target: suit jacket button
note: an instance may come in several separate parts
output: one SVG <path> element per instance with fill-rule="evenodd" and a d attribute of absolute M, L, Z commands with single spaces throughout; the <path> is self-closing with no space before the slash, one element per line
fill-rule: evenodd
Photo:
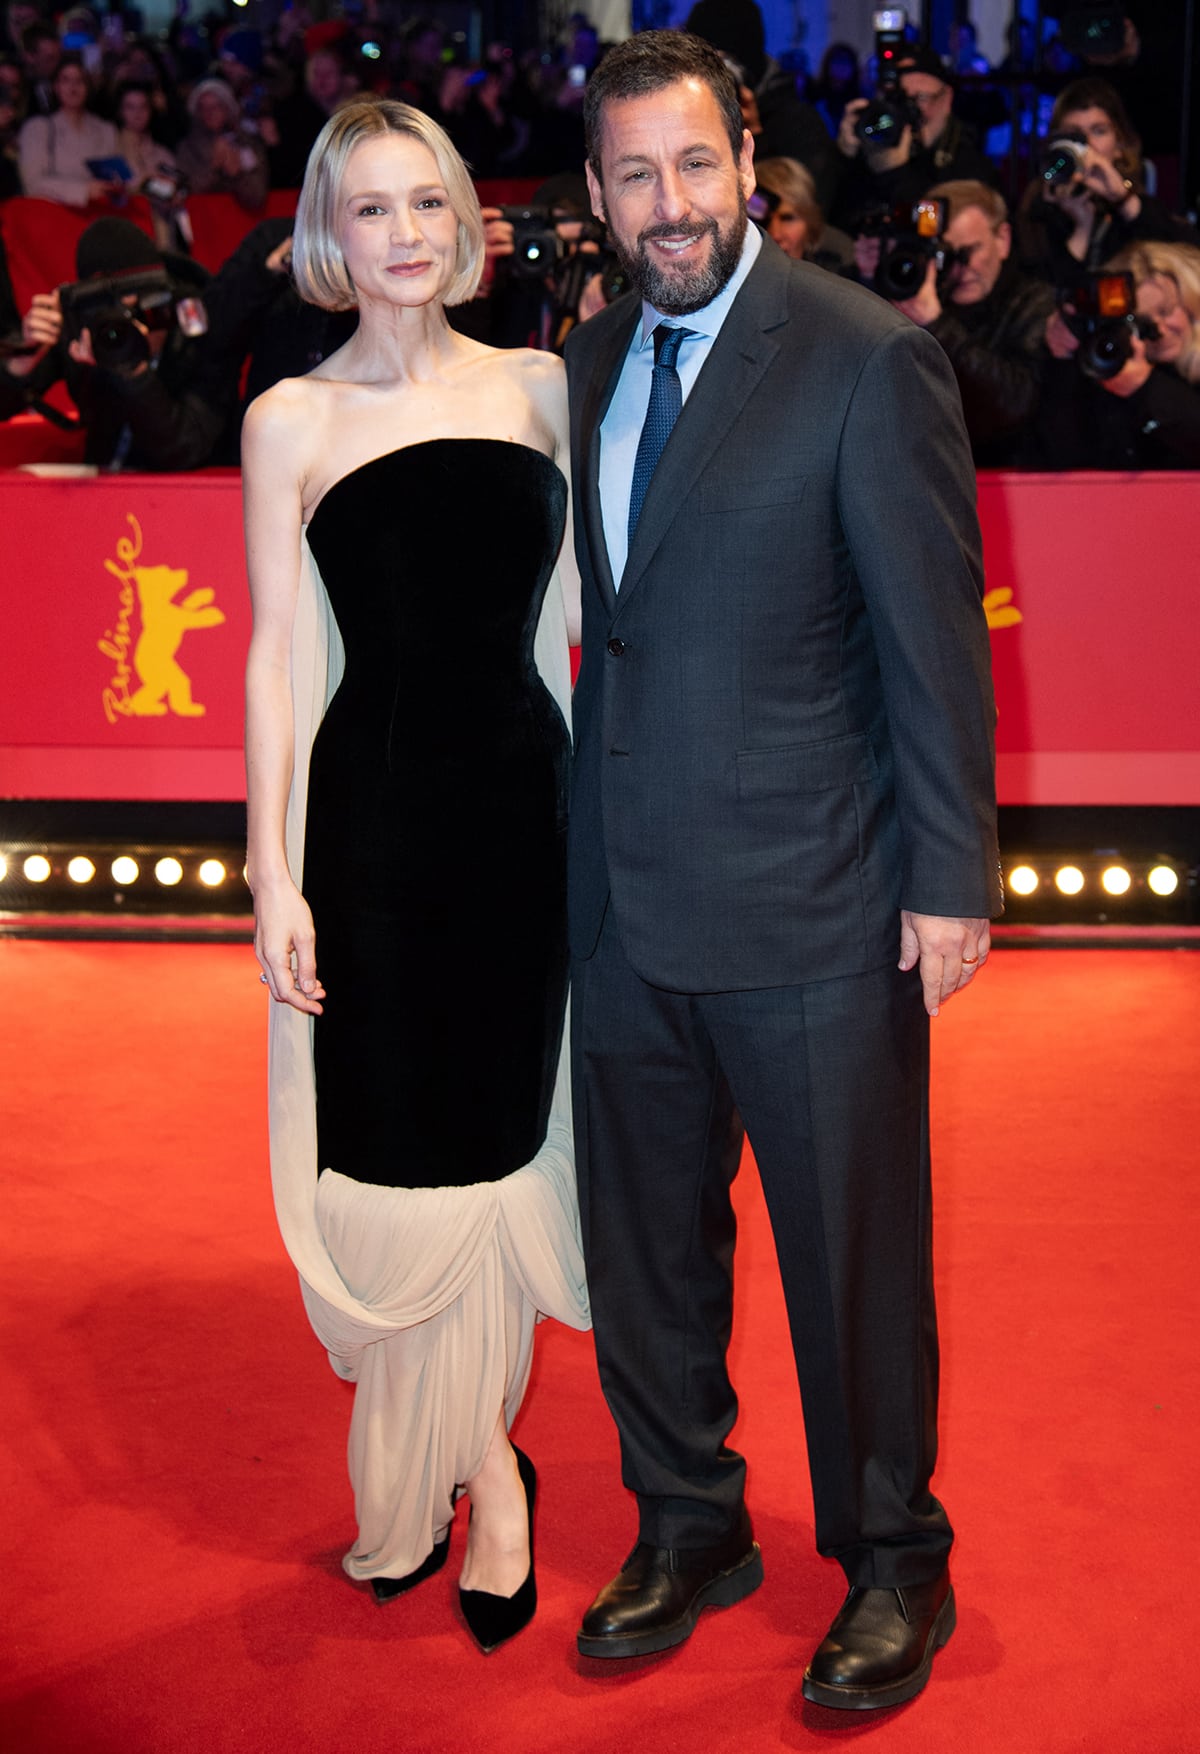
<path fill-rule="evenodd" d="M 610 655 L 617 657 L 623 656 L 626 650 L 625 642 L 615 637 L 608 640 L 607 645 L 607 649 Z"/>

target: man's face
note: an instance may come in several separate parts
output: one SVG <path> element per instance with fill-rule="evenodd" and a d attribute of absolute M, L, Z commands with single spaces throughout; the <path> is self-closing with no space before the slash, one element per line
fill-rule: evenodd
<path fill-rule="evenodd" d="M 948 293 L 949 301 L 956 305 L 974 305 L 987 298 L 995 286 L 1011 248 L 1011 229 L 1007 221 L 995 228 L 984 211 L 976 206 L 962 209 L 952 217 L 945 231 L 945 241 L 952 249 L 969 251 L 968 261 L 952 269 Z"/>
<path fill-rule="evenodd" d="M 906 96 L 916 105 L 921 115 L 920 133 L 922 142 L 926 147 L 931 146 L 941 135 L 950 117 L 953 93 L 950 86 L 932 75 L 920 72 L 901 72 L 900 85 Z"/>
<path fill-rule="evenodd" d="M 38 39 L 27 58 L 31 76 L 38 81 L 52 79 L 59 63 L 61 48 L 56 38 L 44 37 Z"/>
<path fill-rule="evenodd" d="M 644 97 L 614 100 L 604 108 L 600 138 L 601 177 L 586 167 L 593 211 L 605 220 L 627 275 L 646 300 L 665 314 L 684 315 L 708 304 L 730 280 L 739 260 L 746 227 L 746 201 L 754 187 L 752 136 L 744 132 L 740 153 L 735 157 L 714 92 L 704 81 L 689 76 Z"/>

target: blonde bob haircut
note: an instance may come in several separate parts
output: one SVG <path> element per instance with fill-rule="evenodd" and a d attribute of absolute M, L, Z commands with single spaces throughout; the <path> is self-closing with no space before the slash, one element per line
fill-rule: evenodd
<path fill-rule="evenodd" d="M 481 277 L 484 260 L 484 229 L 478 199 L 466 166 L 444 130 L 425 113 L 397 101 L 385 99 L 357 99 L 341 105 L 325 123 L 311 150 L 298 203 L 292 249 L 292 271 L 298 292 L 308 302 L 330 311 L 356 308 L 358 299 L 338 243 L 338 204 L 347 164 L 356 146 L 367 140 L 390 134 L 408 135 L 426 146 L 432 154 L 458 223 L 455 273 L 443 301 L 454 306 L 473 298 Z"/>

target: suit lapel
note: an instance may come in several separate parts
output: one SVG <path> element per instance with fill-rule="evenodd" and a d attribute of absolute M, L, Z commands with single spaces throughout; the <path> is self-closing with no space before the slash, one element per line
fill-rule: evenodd
<path fill-rule="evenodd" d="M 779 340 L 770 332 L 787 322 L 787 263 L 769 243 L 762 249 L 724 321 L 665 448 L 649 486 L 621 582 L 617 605 L 624 605 L 637 586 L 695 482 L 719 448 L 779 352 Z"/>
<path fill-rule="evenodd" d="M 600 428 L 616 388 L 634 327 L 640 320 L 640 301 L 631 297 L 629 319 L 613 325 L 590 368 L 584 392 L 581 427 L 583 454 L 583 513 L 588 549 L 592 559 L 594 576 L 609 614 L 615 607 L 617 595 L 610 565 L 604 530 L 599 486 Z"/>

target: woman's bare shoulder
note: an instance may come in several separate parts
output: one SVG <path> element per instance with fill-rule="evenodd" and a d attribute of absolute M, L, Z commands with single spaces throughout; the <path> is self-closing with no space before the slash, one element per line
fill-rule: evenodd
<path fill-rule="evenodd" d="M 266 448 L 300 462 L 319 455 L 329 416 L 330 390 L 310 377 L 281 379 L 254 399 L 247 410 L 243 424 L 243 456 Z"/>
<path fill-rule="evenodd" d="M 567 384 L 565 368 L 562 360 L 553 353 L 523 348 L 511 350 L 511 370 L 526 393 L 546 419 L 556 425 L 561 411 L 566 406 Z"/>

